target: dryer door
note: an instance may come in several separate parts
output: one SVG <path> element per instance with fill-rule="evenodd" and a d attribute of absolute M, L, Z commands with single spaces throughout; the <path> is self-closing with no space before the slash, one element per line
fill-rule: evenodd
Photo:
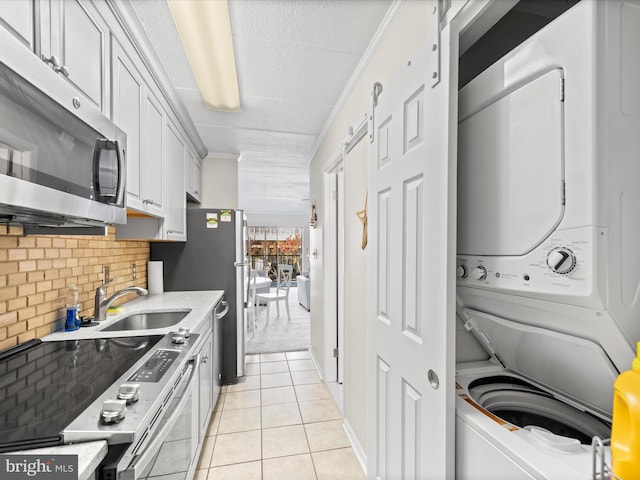
<path fill-rule="evenodd" d="M 460 91 L 460 115 L 458 149 L 458 254 L 499 256 L 525 255 L 550 235 L 561 220 L 564 210 L 563 115 L 562 70 L 556 69 L 548 72 L 515 89 L 495 93 L 495 82 L 503 83 L 505 72 L 496 64 Z"/>

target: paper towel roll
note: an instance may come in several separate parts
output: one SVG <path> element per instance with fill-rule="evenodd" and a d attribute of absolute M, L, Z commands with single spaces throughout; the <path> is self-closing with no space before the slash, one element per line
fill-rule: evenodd
<path fill-rule="evenodd" d="M 163 261 L 148 261 L 148 272 L 147 270 L 148 288 L 149 294 L 154 294 L 163 293 L 164 289 L 163 284 Z"/>

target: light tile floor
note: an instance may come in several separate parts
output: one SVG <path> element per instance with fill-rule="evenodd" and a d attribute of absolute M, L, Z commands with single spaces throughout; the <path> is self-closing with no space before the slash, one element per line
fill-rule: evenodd
<path fill-rule="evenodd" d="M 224 387 L 216 406 L 197 468 L 195 480 L 326 480 L 356 480 L 366 478 L 343 431 L 341 415 L 328 389 L 318 376 L 307 351 L 247 355 L 247 375 L 236 385 Z"/>

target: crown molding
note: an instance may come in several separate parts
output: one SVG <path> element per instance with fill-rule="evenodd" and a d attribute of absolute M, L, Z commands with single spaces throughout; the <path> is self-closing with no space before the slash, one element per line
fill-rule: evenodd
<path fill-rule="evenodd" d="M 399 14 L 406 0 L 395 0 L 389 8 L 376 32 L 360 60 L 357 66 L 337 101 L 315 142 L 311 153 L 307 160 L 309 166 L 319 147 L 324 140 L 331 126 L 344 106 L 354 89 L 379 47 L 384 37 Z"/>
<path fill-rule="evenodd" d="M 174 87 L 139 19 L 129 1 L 115 0 L 110 0 L 106 2 L 135 49 L 155 83 L 164 97 L 172 112 L 196 149 L 201 158 L 205 157 L 208 152 L 183 102 Z"/>

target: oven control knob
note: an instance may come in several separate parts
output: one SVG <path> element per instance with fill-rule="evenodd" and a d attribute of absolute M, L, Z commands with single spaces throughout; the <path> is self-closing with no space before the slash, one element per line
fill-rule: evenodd
<path fill-rule="evenodd" d="M 140 388 L 140 384 L 125 383 L 120 385 L 118 395 L 118 399 L 125 400 L 127 405 L 137 402 L 139 400 Z"/>
<path fill-rule="evenodd" d="M 576 256 L 571 250 L 565 247 L 559 247 L 549 251 L 547 258 L 547 266 L 554 272 L 560 274 L 567 274 L 575 268 L 576 264 Z"/>
<path fill-rule="evenodd" d="M 460 279 L 464 279 L 468 277 L 468 273 L 465 265 L 459 265 L 457 268 L 456 273 L 458 278 Z"/>
<path fill-rule="evenodd" d="M 190 332 L 189 328 L 181 327 L 178 329 L 178 333 L 182 334 L 185 338 L 189 338 L 190 334 Z"/>
<path fill-rule="evenodd" d="M 487 271 L 485 267 L 483 266 L 476 266 L 472 271 L 472 275 L 474 279 L 478 280 L 482 280 L 486 279 L 487 275 Z"/>
<path fill-rule="evenodd" d="M 100 415 L 101 421 L 104 424 L 114 424 L 119 422 L 123 420 L 125 416 L 126 406 L 126 400 L 107 400 L 104 401 Z"/>
<path fill-rule="evenodd" d="M 184 344 L 185 342 L 185 336 L 183 333 L 177 332 L 173 332 L 171 338 L 172 343 L 177 344 Z"/>

